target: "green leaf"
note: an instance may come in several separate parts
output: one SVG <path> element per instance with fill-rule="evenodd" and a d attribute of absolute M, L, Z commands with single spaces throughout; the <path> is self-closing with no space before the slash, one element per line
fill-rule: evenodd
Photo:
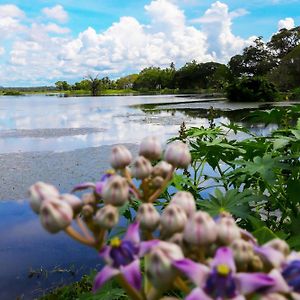
<path fill-rule="evenodd" d="M 263 227 L 257 230 L 252 233 L 257 239 L 259 244 L 263 244 L 273 239 L 277 238 L 277 236 L 273 231 L 266 227 Z"/>

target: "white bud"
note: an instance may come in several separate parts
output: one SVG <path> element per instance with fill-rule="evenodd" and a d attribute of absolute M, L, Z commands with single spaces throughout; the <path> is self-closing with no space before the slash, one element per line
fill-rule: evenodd
<path fill-rule="evenodd" d="M 170 204 L 175 204 L 181 207 L 185 212 L 187 216 L 188 217 L 192 216 L 196 210 L 196 206 L 194 197 L 193 196 L 190 192 L 182 191 L 178 192 L 172 197 Z"/>
<path fill-rule="evenodd" d="M 151 173 L 153 168 L 149 160 L 142 156 L 138 156 L 133 163 L 131 170 L 131 173 L 134 178 L 140 179 L 144 179 L 150 176 Z"/>
<path fill-rule="evenodd" d="M 71 194 L 62 194 L 60 197 L 61 200 L 67 203 L 71 206 L 74 211 L 75 212 L 79 212 L 83 205 L 82 201 L 76 196 Z"/>
<path fill-rule="evenodd" d="M 45 229 L 51 233 L 56 233 L 59 231 L 64 229 L 69 226 L 72 221 L 73 217 L 73 211 L 70 205 L 60 200 L 56 199 L 49 200 L 45 200 L 41 206 L 40 211 L 40 219 L 42 224 Z"/>
<path fill-rule="evenodd" d="M 157 227 L 159 224 L 160 219 L 160 215 L 155 208 L 152 203 L 143 203 L 139 208 L 137 212 L 136 218 L 140 223 L 140 225 L 141 229 L 150 231 L 154 231 Z"/>
<path fill-rule="evenodd" d="M 105 204 L 110 204 L 114 206 L 121 206 L 125 204 L 129 197 L 129 187 L 127 182 L 126 179 L 118 175 L 114 175 L 108 179 L 104 186 L 102 194 L 102 197 Z"/>
<path fill-rule="evenodd" d="M 169 163 L 175 167 L 182 168 L 187 168 L 191 161 L 191 155 L 189 151 L 188 146 L 182 142 L 178 141 L 177 141 L 168 145 L 167 147 L 164 155 L 164 159 Z"/>
<path fill-rule="evenodd" d="M 38 214 L 42 203 L 45 199 L 49 199 L 53 198 L 55 199 L 59 197 L 59 192 L 53 185 L 47 184 L 43 182 L 38 182 L 34 184 L 29 188 L 29 200 L 32 210 Z"/>
<path fill-rule="evenodd" d="M 211 244 L 215 242 L 217 238 L 217 226 L 213 220 L 208 213 L 201 211 L 196 211 L 193 216 L 189 218 L 184 230 L 183 235 L 185 241 L 190 244 L 194 246 L 202 246 Z"/>
<path fill-rule="evenodd" d="M 218 239 L 219 242 L 224 245 L 228 245 L 232 243 L 235 239 L 240 239 L 241 235 L 240 229 L 236 224 L 234 219 L 230 216 L 225 216 L 227 217 L 222 217 L 217 221 Z"/>
<path fill-rule="evenodd" d="M 152 248 L 148 256 L 149 268 L 148 266 L 147 275 L 150 281 L 157 289 L 162 290 L 166 290 L 172 284 L 174 279 L 176 278 L 178 274 L 176 270 L 172 265 L 172 261 L 182 259 L 184 258 L 182 251 L 179 246 L 171 243 L 161 241 L 159 244 Z"/>
<path fill-rule="evenodd" d="M 163 177 L 161 178 L 166 178 L 168 174 L 169 174 L 172 169 L 172 165 L 164 161 L 162 161 L 160 162 L 154 166 L 152 173 L 153 177 L 158 176 Z"/>
<path fill-rule="evenodd" d="M 109 229 L 113 228 L 117 224 L 119 220 L 119 216 L 118 209 L 114 206 L 107 204 L 109 205 L 106 205 L 102 208 L 97 211 L 96 215 L 94 220 L 96 224 L 105 229 Z"/>
<path fill-rule="evenodd" d="M 289 246 L 285 241 L 278 238 L 276 238 L 264 244 L 263 246 L 271 247 L 276 250 L 281 252 L 284 256 L 288 256 L 290 252 L 290 250 Z"/>
<path fill-rule="evenodd" d="M 141 155 L 151 160 L 154 160 L 159 159 L 162 153 L 161 145 L 159 140 L 155 137 L 147 137 L 143 139 L 140 145 L 139 155 Z"/>
<path fill-rule="evenodd" d="M 166 236 L 169 236 L 177 232 L 182 232 L 187 221 L 187 217 L 184 210 L 182 208 L 175 204 L 171 205 L 168 205 L 164 210 L 162 214 L 160 219 L 160 223 L 162 228 L 162 234 Z"/>
<path fill-rule="evenodd" d="M 112 152 L 110 158 L 110 162 L 111 166 L 115 169 L 123 169 L 130 164 L 132 160 L 132 156 L 130 152 L 126 147 L 122 145 L 119 145 L 112 148 Z"/>

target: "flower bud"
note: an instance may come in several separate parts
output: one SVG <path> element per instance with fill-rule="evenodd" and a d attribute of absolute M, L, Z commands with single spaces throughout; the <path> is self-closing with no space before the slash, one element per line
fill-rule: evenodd
<path fill-rule="evenodd" d="M 276 293 L 268 293 L 260 296 L 258 296 L 257 300 L 286 300 L 287 298 L 280 294 Z"/>
<path fill-rule="evenodd" d="M 160 176 L 156 176 L 152 179 L 151 183 L 153 188 L 159 188 L 163 185 L 164 179 Z"/>
<path fill-rule="evenodd" d="M 59 196 L 59 192 L 53 185 L 47 184 L 43 182 L 38 182 L 34 184 L 29 188 L 29 199 L 30 205 L 33 211 L 38 214 L 43 201 L 46 199 L 50 200 L 51 198 L 57 199 Z"/>
<path fill-rule="evenodd" d="M 172 165 L 164 161 L 161 161 L 153 167 L 153 169 L 152 173 L 153 177 L 158 176 L 163 177 L 161 178 L 166 178 L 168 174 L 169 174 L 172 169 Z"/>
<path fill-rule="evenodd" d="M 227 217 L 222 217 L 217 221 L 218 241 L 223 245 L 227 245 L 231 244 L 234 240 L 239 239 L 241 236 L 240 228 L 237 226 L 234 220 L 231 216 L 225 216 Z"/>
<path fill-rule="evenodd" d="M 92 217 L 93 213 L 94 215 L 94 210 L 93 206 L 92 206 L 88 204 L 87 204 L 82 207 L 82 211 L 81 211 L 83 216 L 86 218 L 88 218 Z"/>
<path fill-rule="evenodd" d="M 69 204 L 75 213 L 78 213 L 82 207 L 83 205 L 82 201 L 76 196 L 71 194 L 62 194 L 60 197 L 61 200 Z"/>
<path fill-rule="evenodd" d="M 95 194 L 93 193 L 84 193 L 82 196 L 82 201 L 84 205 L 92 205 L 92 206 L 96 204 L 97 201 L 96 200 Z"/>
<path fill-rule="evenodd" d="M 159 224 L 160 219 L 160 215 L 155 208 L 152 203 L 143 203 L 139 208 L 137 212 L 136 218 L 140 223 L 140 225 L 141 229 L 150 231 L 154 231 L 157 227 Z"/>
<path fill-rule="evenodd" d="M 119 145 L 112 148 L 112 152 L 110 158 L 110 162 L 111 166 L 115 169 L 123 169 L 130 164 L 132 160 L 132 156 L 130 152 L 126 147 L 122 145 Z"/>
<path fill-rule="evenodd" d="M 188 218 L 189 217 L 193 215 L 196 210 L 196 206 L 194 197 L 193 196 L 190 192 L 182 191 L 178 192 L 172 197 L 170 204 L 172 205 L 175 204 L 181 207 L 185 212 Z"/>
<path fill-rule="evenodd" d="M 161 145 L 159 140 L 155 137 L 147 137 L 143 139 L 140 145 L 139 154 L 151 160 L 154 160 L 159 159 L 162 153 Z"/>
<path fill-rule="evenodd" d="M 168 205 L 164 210 L 162 214 L 160 219 L 160 223 L 162 227 L 162 234 L 165 236 L 169 236 L 177 232 L 182 232 L 187 221 L 187 217 L 185 211 L 179 206 L 175 204 L 171 204 L 173 205 Z"/>
<path fill-rule="evenodd" d="M 188 146 L 182 142 L 178 141 L 177 141 L 168 145 L 165 152 L 164 157 L 165 160 L 173 166 L 175 167 L 182 168 L 187 168 L 191 161 L 191 155 L 189 151 Z"/>
<path fill-rule="evenodd" d="M 285 241 L 278 238 L 276 239 L 274 239 L 264 244 L 263 246 L 267 246 L 271 247 L 276 250 L 280 252 L 285 256 L 288 256 L 290 252 L 289 246 Z"/>
<path fill-rule="evenodd" d="M 156 246 L 152 248 L 148 256 L 149 268 L 148 266 L 147 275 L 149 280 L 156 288 L 160 290 L 164 290 L 168 288 L 172 284 L 174 279 L 176 278 L 178 274 L 176 270 L 172 265 L 172 262 L 175 260 L 183 259 L 183 255 L 182 251 L 179 246 L 171 243 L 161 241 Z"/>
<path fill-rule="evenodd" d="M 197 211 L 193 216 L 189 218 L 184 230 L 183 235 L 185 241 L 190 244 L 194 246 L 201 246 L 208 245 L 216 241 L 217 237 L 217 226 L 213 220 L 208 213 L 201 211 Z"/>
<path fill-rule="evenodd" d="M 102 208 L 98 210 L 95 216 L 95 218 L 94 220 L 96 224 L 105 229 L 109 229 L 113 228 L 117 224 L 119 220 L 119 216 L 118 209 L 114 206 L 107 204 L 109 205 L 106 205 Z"/>
<path fill-rule="evenodd" d="M 42 204 L 40 210 L 40 219 L 42 224 L 45 229 L 51 233 L 56 233 L 64 229 L 69 226 L 72 220 L 73 216 L 73 211 L 70 205 L 60 200 L 56 199 L 52 199 L 50 200 L 45 200 Z"/>
<path fill-rule="evenodd" d="M 176 233 L 170 237 L 167 241 L 171 243 L 173 243 L 177 245 L 182 248 L 183 248 L 183 233 Z"/>
<path fill-rule="evenodd" d="M 250 263 L 254 255 L 253 249 L 253 245 L 246 241 L 241 239 L 236 239 L 230 246 L 233 251 L 233 254 L 234 258 L 238 271 L 246 271 L 249 263 Z"/>
<path fill-rule="evenodd" d="M 150 176 L 151 172 L 153 168 L 149 160 L 142 156 L 138 156 L 133 163 L 133 165 L 131 169 L 131 173 L 134 178 L 140 179 L 144 179 Z"/>
<path fill-rule="evenodd" d="M 103 189 L 102 196 L 103 200 L 105 204 L 110 204 L 116 206 L 121 206 L 125 204 L 128 199 L 129 195 L 129 187 L 127 182 L 126 179 L 118 175 L 117 175 L 110 177 L 107 181 Z"/>

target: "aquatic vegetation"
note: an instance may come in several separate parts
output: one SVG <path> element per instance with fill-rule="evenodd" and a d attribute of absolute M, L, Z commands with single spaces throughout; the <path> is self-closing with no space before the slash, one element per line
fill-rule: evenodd
<path fill-rule="evenodd" d="M 131 299 L 140 300 L 155 300 L 170 296 L 174 299 L 300 299 L 300 254 L 292 250 L 288 244 L 270 231 L 269 237 L 264 231 L 261 236 L 255 232 L 255 236 L 245 229 L 248 225 L 248 216 L 253 210 L 258 216 L 262 213 L 257 211 L 257 201 L 253 204 L 249 203 L 252 193 L 258 190 L 253 182 L 267 181 L 272 188 L 277 186 L 276 175 L 271 172 L 273 167 L 294 172 L 285 166 L 298 160 L 283 156 L 278 159 L 265 152 L 269 149 L 268 139 L 254 152 L 253 146 L 243 149 L 240 141 L 225 139 L 226 135 L 221 128 L 214 127 L 210 129 L 192 129 L 185 131 L 180 137 L 183 141 L 171 142 L 163 151 L 157 139 L 151 137 L 142 141 L 138 157 L 134 159 L 128 149 L 123 146 L 114 146 L 110 160 L 113 169 L 104 174 L 98 183 L 89 182 L 80 184 L 73 188 L 73 193 L 85 191 L 80 197 L 70 194 L 60 194 L 56 188 L 46 183 L 37 183 L 29 189 L 31 206 L 40 217 L 42 226 L 51 233 L 63 231 L 77 241 L 95 249 L 99 253 L 104 265 L 95 277 L 93 285 L 93 293 L 101 290 L 105 283 L 115 280 Z M 224 193 L 216 189 L 215 197 L 205 201 L 200 199 L 204 176 L 212 182 L 222 183 Z M 119 217 L 127 219 L 129 224 L 123 237 L 114 230 L 118 223 Z M 220 177 L 204 175 L 203 171 L 207 163 L 220 172 Z M 288 143 L 295 143 L 296 136 L 287 135 Z M 239 169 L 231 162 L 239 156 Z M 229 168 L 226 172 L 220 162 L 228 164 Z M 276 135 L 271 135 L 270 143 L 274 144 Z M 184 169 L 182 176 L 174 171 L 178 169 Z M 253 223 L 261 221 L 252 215 Z M 237 130 L 232 125 L 228 125 L 228 130 Z M 243 143 L 257 143 L 257 141 L 247 140 Z M 251 162 L 245 161 L 247 152 Z M 205 161 L 199 161 L 205 152 Z M 237 184 L 243 180 L 243 189 Z M 285 217 L 286 211 L 281 211 L 281 217 Z M 255 173 L 255 180 L 251 178 Z M 186 169 L 191 164 L 192 168 Z"/>

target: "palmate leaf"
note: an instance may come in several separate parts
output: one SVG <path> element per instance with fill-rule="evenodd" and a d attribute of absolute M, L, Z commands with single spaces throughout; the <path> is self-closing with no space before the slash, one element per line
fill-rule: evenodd
<path fill-rule="evenodd" d="M 249 135 L 253 135 L 247 128 L 237 124 L 231 121 L 229 124 L 227 124 L 221 123 L 222 126 L 231 130 L 236 134 L 239 132 L 243 132 L 249 134 Z"/>
<path fill-rule="evenodd" d="M 288 167 L 287 165 L 281 162 L 282 158 L 283 157 L 274 157 L 273 158 L 271 154 L 266 154 L 262 157 L 258 156 L 254 157 L 253 161 L 236 161 L 236 163 L 241 165 L 244 169 L 237 168 L 237 172 L 241 173 L 241 172 L 249 174 L 251 176 L 255 175 L 253 174 L 258 174 L 262 179 L 270 184 L 274 184 L 276 179 L 276 170 L 277 168 L 284 169 Z M 234 170 L 233 173 L 235 172 Z"/>
<path fill-rule="evenodd" d="M 224 135 L 224 134 L 221 128 L 219 127 L 211 128 L 207 128 L 199 127 L 201 128 L 194 127 L 192 127 L 186 131 L 187 136 L 190 138 L 203 138 L 208 137 L 212 139 L 215 139 L 216 137 Z"/>
<path fill-rule="evenodd" d="M 217 188 L 214 196 L 211 195 L 209 200 L 198 201 L 199 206 L 213 216 L 216 216 L 225 211 L 231 213 L 234 217 L 240 218 L 247 219 L 251 211 L 248 203 L 254 200 L 254 196 L 251 191 L 246 191 L 240 192 L 236 189 L 229 190 L 224 194 Z"/>

